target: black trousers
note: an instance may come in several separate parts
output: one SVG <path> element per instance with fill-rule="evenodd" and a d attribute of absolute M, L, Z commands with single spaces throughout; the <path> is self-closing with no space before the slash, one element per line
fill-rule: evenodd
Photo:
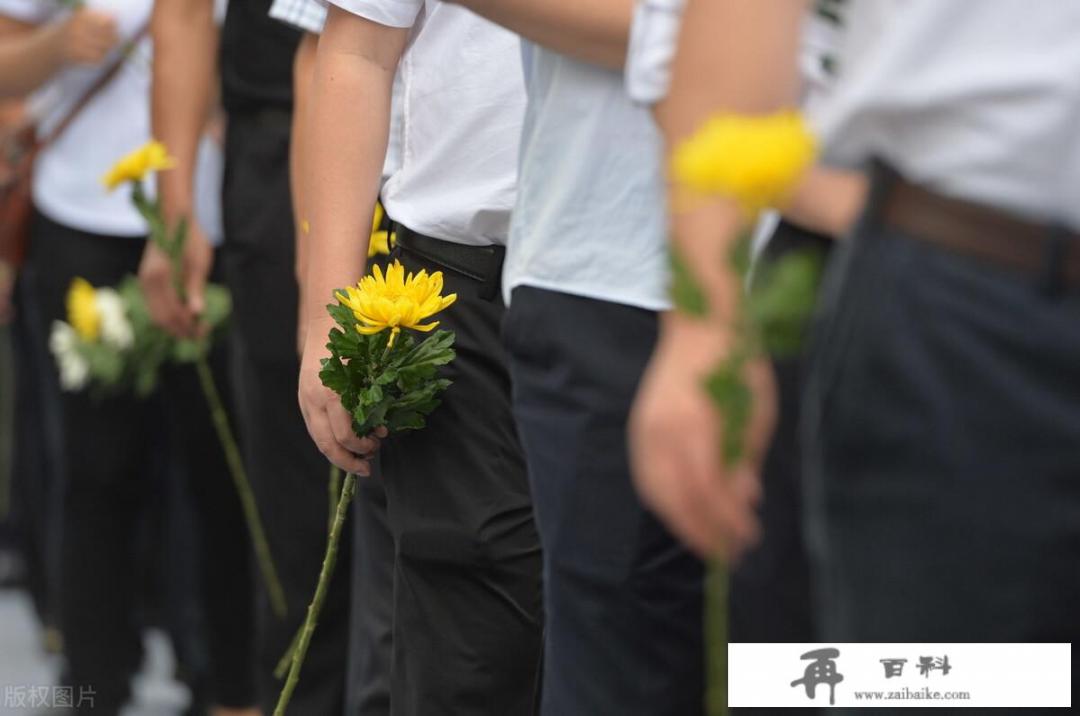
<path fill-rule="evenodd" d="M 388 521 L 385 486 L 376 460 L 373 476 L 359 483 L 353 509 L 353 547 L 349 652 L 346 691 L 346 715 L 351 716 L 387 716 L 391 713 L 390 680 L 392 654 L 393 616 L 394 544 Z"/>
<path fill-rule="evenodd" d="M 93 714 L 114 714 L 129 697 L 129 679 L 139 667 L 141 652 L 140 624 L 136 621 L 140 583 L 137 565 L 139 525 L 154 483 L 149 479 L 150 451 L 167 444 L 160 428 L 163 410 L 177 429 L 171 440 L 186 463 L 190 491 L 199 511 L 201 577 L 212 664 L 213 701 L 227 706 L 248 706 L 254 702 L 251 668 L 253 641 L 250 607 L 251 579 L 248 544 L 239 505 L 193 369 L 185 366 L 163 376 L 161 402 L 139 400 L 130 395 L 95 397 L 88 391 L 61 394 L 64 477 L 62 512 L 60 622 L 64 636 L 68 683 L 95 689 Z M 30 262 L 35 274 L 43 336 L 53 320 L 66 318 L 65 295 L 72 279 L 80 275 L 96 286 L 114 285 L 137 269 L 144 245 L 143 240 L 90 234 L 64 227 L 37 213 L 32 229 Z"/>
<path fill-rule="evenodd" d="M 816 331 L 807 401 L 808 463 L 811 488 L 808 518 L 813 560 L 819 580 L 823 638 L 836 641 L 940 642 L 1080 641 L 1080 410 L 1080 297 L 1075 289 L 1052 293 L 1037 278 L 948 252 L 881 224 L 873 204 L 835 262 L 823 296 L 823 315 Z"/>
<path fill-rule="evenodd" d="M 763 500 L 758 511 L 763 529 L 761 542 L 745 555 L 732 575 L 730 602 L 730 639 L 734 642 L 816 642 L 809 563 L 803 532 L 803 467 L 800 435 L 801 407 L 805 368 L 801 354 L 773 357 L 778 399 L 777 425 L 762 467 Z M 761 261 L 763 268 L 794 252 L 815 252 L 825 258 L 835 242 L 825 236 L 804 230 L 787 222 L 781 222 L 769 242 Z"/>
<path fill-rule="evenodd" d="M 381 465 L 386 487 L 389 522 L 395 545 L 393 654 L 391 703 L 393 714 L 410 716 L 525 715 L 534 713 L 538 690 L 542 630 L 541 557 L 524 463 L 510 407 L 510 382 L 498 333 L 504 311 L 499 298 L 481 298 L 481 283 L 445 269 L 445 292 L 458 294 L 457 303 L 439 315 L 442 327 L 455 332 L 457 358 L 444 372 L 453 382 L 423 430 L 397 434 L 383 443 Z M 442 268 L 398 247 L 395 253 L 409 271 Z"/>
<path fill-rule="evenodd" d="M 296 387 L 299 363 L 296 351 L 298 292 L 294 271 L 294 239 L 288 173 L 290 117 L 287 112 L 230 113 L 227 130 L 223 205 L 225 241 L 221 254 L 234 305 L 232 340 L 233 375 L 240 426 L 245 445 L 245 461 L 288 604 L 285 620 L 272 615 L 265 590 L 260 588 L 257 613 L 259 636 L 259 699 L 266 714 L 273 711 L 281 685 L 272 672 L 301 625 L 318 578 L 327 537 L 329 465 L 311 441 L 297 404 Z M 349 575 L 339 568 L 333 580 L 289 711 L 304 716 L 337 716 L 343 709 L 349 633 Z M 351 537 L 343 539 L 340 564 L 350 564 Z"/>
<path fill-rule="evenodd" d="M 515 288 L 504 328 L 514 383 L 514 411 L 526 451 L 537 517 L 543 543 L 546 620 L 543 713 L 553 716 L 700 714 L 703 710 L 704 675 L 703 626 L 703 566 L 639 502 L 630 479 L 625 422 L 657 335 L 657 315 L 645 310 L 528 287 Z"/>

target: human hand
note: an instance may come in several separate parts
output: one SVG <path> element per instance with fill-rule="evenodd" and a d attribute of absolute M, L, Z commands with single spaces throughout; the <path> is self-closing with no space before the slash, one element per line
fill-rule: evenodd
<path fill-rule="evenodd" d="M 205 287 L 213 262 L 213 248 L 199 225 L 193 222 L 188 225 L 188 230 L 182 257 L 181 283 L 187 300 L 182 300 L 175 285 L 171 258 L 164 250 L 152 242 L 148 241 L 140 264 L 138 277 L 146 299 L 148 310 L 153 322 L 174 336 L 181 338 L 199 337 L 206 329 L 198 321 L 205 308 Z"/>
<path fill-rule="evenodd" d="M 357 436 L 353 430 L 351 417 L 342 405 L 339 396 L 323 384 L 319 376 L 322 358 L 330 356 L 325 348 L 326 338 L 334 324 L 328 315 L 326 322 L 314 322 L 308 327 L 307 334 L 311 339 L 307 341 L 304 347 L 299 380 L 298 398 L 302 414 L 311 437 L 326 458 L 345 471 L 366 477 L 371 475 L 370 462 L 388 433 L 385 427 L 380 427 L 372 434 L 363 438 Z"/>
<path fill-rule="evenodd" d="M 678 537 L 703 557 L 719 556 L 732 563 L 759 538 L 760 526 L 754 509 L 761 498 L 760 465 L 772 431 L 775 411 L 775 392 L 771 369 L 765 362 L 751 362 L 745 375 L 753 396 L 754 413 L 747 430 L 745 458 L 738 464 L 730 467 L 724 464 L 722 449 L 723 418 L 705 390 L 706 377 L 724 359 L 731 340 L 716 326 L 672 313 L 666 317 L 660 341 L 644 377 L 630 418 L 630 443 L 633 477 L 639 494 Z"/>
<path fill-rule="evenodd" d="M 111 14 L 83 7 L 76 10 L 62 23 L 60 34 L 60 48 L 64 61 L 69 64 L 94 65 L 100 64 L 118 44 L 120 40 L 116 21 Z"/>

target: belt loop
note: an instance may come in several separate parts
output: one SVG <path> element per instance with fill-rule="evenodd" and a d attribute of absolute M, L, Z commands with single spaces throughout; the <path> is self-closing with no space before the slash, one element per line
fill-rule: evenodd
<path fill-rule="evenodd" d="M 1073 237 L 1068 228 L 1061 224 L 1055 223 L 1050 228 L 1045 239 L 1041 266 L 1038 281 L 1039 288 L 1050 298 L 1059 298 L 1065 289 L 1066 269 L 1069 253 L 1073 246 Z"/>

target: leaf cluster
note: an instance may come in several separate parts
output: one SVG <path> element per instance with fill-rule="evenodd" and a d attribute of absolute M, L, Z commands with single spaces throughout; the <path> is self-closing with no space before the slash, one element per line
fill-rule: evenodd
<path fill-rule="evenodd" d="M 450 379 L 439 376 L 439 368 L 448 364 L 456 357 L 453 348 L 455 337 L 452 332 L 441 330 L 419 340 L 410 331 L 403 331 L 392 343 L 389 329 L 369 336 L 357 333 L 355 318 L 347 307 L 337 303 L 327 307 L 337 326 L 331 330 L 327 347 L 331 355 L 322 361 L 321 381 L 341 397 L 342 404 L 352 417 L 354 431 L 360 436 L 366 435 L 379 426 L 384 426 L 391 432 L 424 428 L 426 417 L 440 404 L 439 395 L 451 385 Z"/>
<path fill-rule="evenodd" d="M 94 393 L 112 395 L 131 392 L 138 397 L 145 397 L 154 391 L 157 386 L 162 367 L 167 363 L 192 363 L 206 353 L 225 325 L 231 312 L 231 298 L 227 288 L 214 284 L 207 285 L 205 291 L 206 309 L 201 320 L 211 329 L 199 339 L 177 339 L 158 327 L 151 319 L 140 284 L 134 276 L 126 276 L 116 288 L 124 304 L 126 316 L 132 328 L 133 342 L 129 348 L 119 349 L 102 341 L 89 342 L 79 341 L 78 352 L 88 361 L 91 387 Z"/>

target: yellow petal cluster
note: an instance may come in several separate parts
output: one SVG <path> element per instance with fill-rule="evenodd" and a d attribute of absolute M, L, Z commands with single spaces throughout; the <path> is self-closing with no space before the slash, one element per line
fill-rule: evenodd
<path fill-rule="evenodd" d="M 390 232 L 380 229 L 384 216 L 384 210 L 380 202 L 376 202 L 373 219 L 368 252 L 368 257 L 371 258 L 380 255 L 389 255 L 394 237 Z"/>
<path fill-rule="evenodd" d="M 71 283 L 66 298 L 68 321 L 82 340 L 92 342 L 98 339 L 101 329 L 101 315 L 96 300 L 96 292 L 92 285 L 83 278 L 77 277 Z"/>
<path fill-rule="evenodd" d="M 799 112 L 787 111 L 763 116 L 720 114 L 710 119 L 693 135 L 675 149 L 672 159 L 672 176 L 677 183 L 696 193 L 726 196 L 733 199 L 750 215 L 768 206 L 776 206 L 792 191 L 806 169 L 814 160 L 816 153 L 816 141 Z"/>
<path fill-rule="evenodd" d="M 356 329 L 360 334 L 371 335 L 387 329 L 392 331 L 387 345 L 391 345 L 403 328 L 426 332 L 433 330 L 439 323 L 421 323 L 456 302 L 456 294 L 442 296 L 443 276 L 440 271 L 429 275 L 426 271 L 407 274 L 398 260 L 387 268 L 385 276 L 378 265 L 373 267 L 372 274 L 361 279 L 357 286 L 346 288 L 344 293 L 339 292 L 335 295 L 342 304 L 350 309 L 357 320 Z"/>
<path fill-rule="evenodd" d="M 119 160 L 103 178 L 103 182 L 109 191 L 113 190 L 125 182 L 142 181 L 148 173 L 169 169 L 175 165 L 175 159 L 169 155 L 167 149 L 164 144 L 155 140 L 151 141 Z"/>

